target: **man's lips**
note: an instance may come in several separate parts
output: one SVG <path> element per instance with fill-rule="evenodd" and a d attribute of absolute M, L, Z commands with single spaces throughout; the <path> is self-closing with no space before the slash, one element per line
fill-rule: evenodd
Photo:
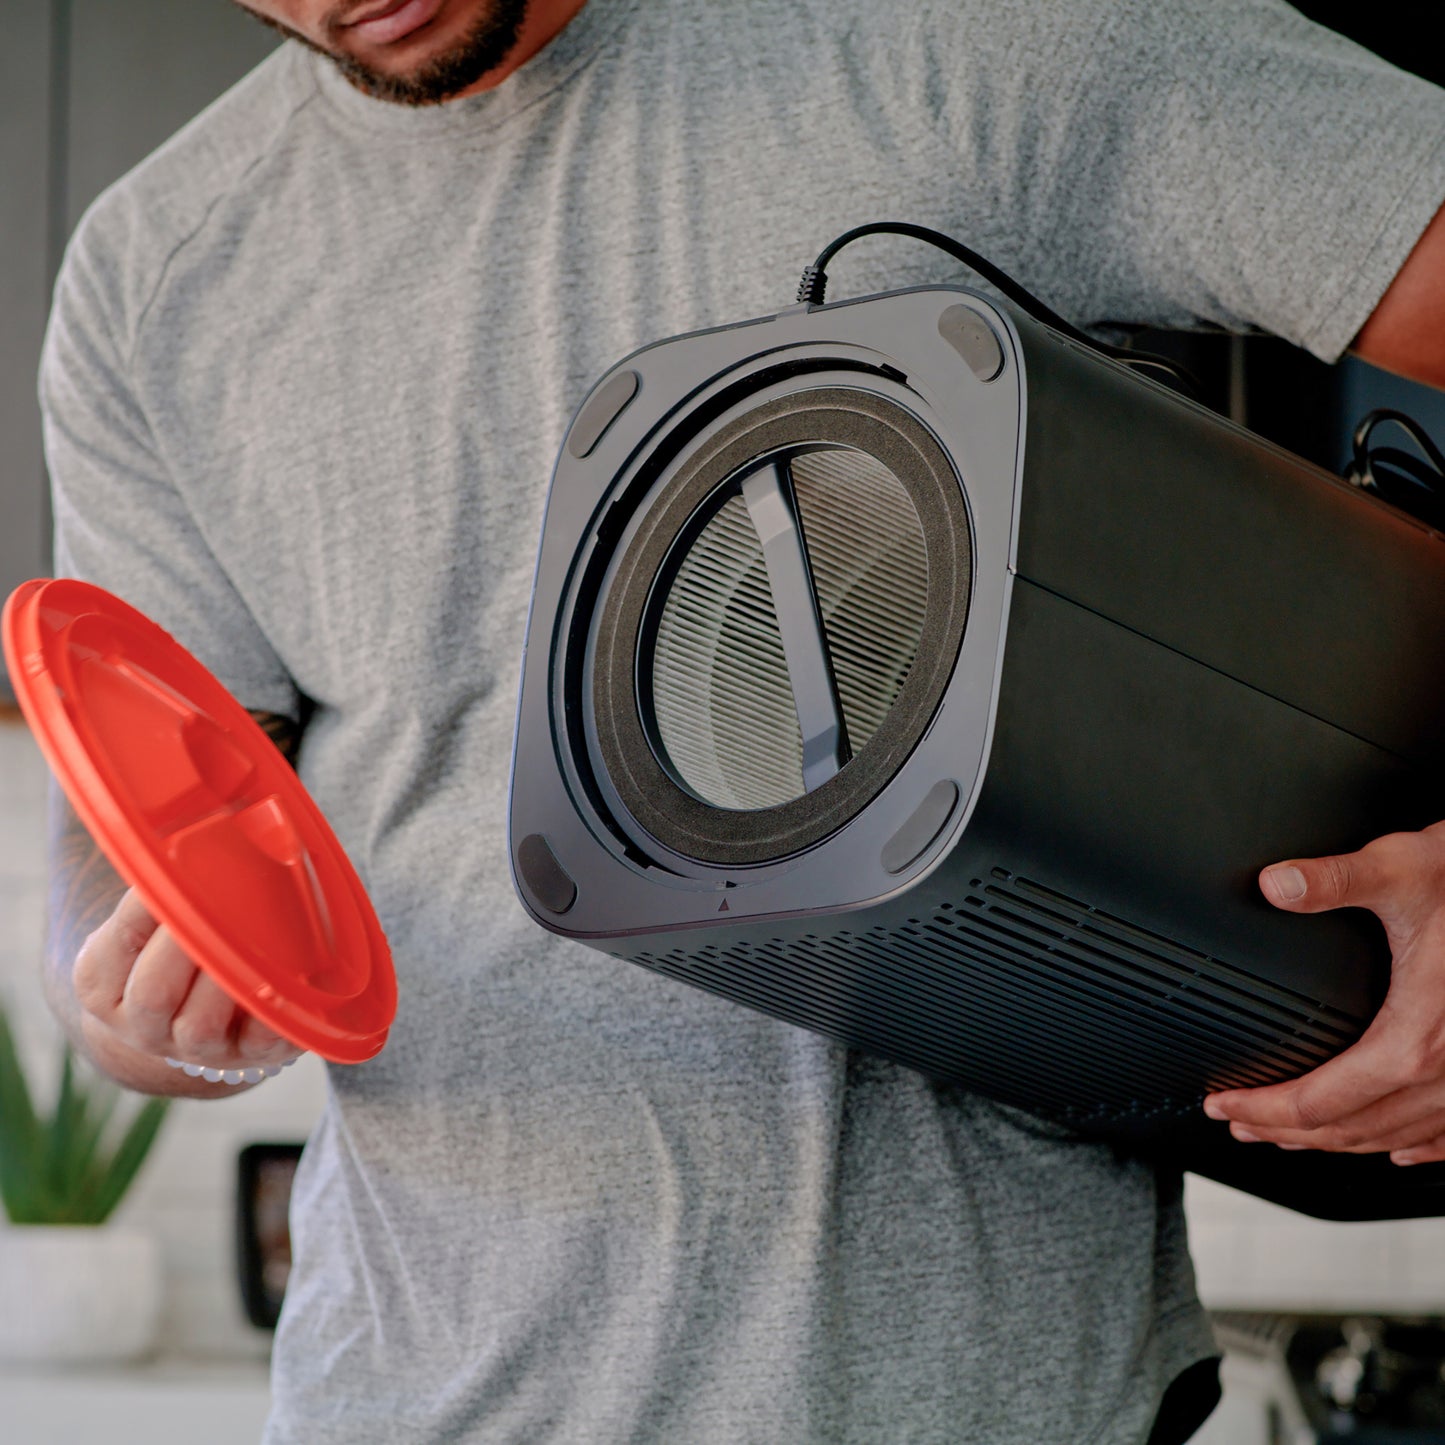
<path fill-rule="evenodd" d="M 357 19 L 347 22 L 344 28 L 369 44 L 387 45 L 404 38 L 434 19 L 446 0 L 391 0 L 391 3 L 376 6 Z"/>

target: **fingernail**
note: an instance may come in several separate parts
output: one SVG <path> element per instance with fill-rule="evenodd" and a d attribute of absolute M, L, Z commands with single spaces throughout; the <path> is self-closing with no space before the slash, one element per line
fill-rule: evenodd
<path fill-rule="evenodd" d="M 1418 1156 L 1406 1154 L 1391 1154 L 1391 1161 L 1398 1166 L 1407 1167 L 1421 1162 Z"/>
<path fill-rule="evenodd" d="M 1280 1143 L 1276 1146 L 1282 1150 L 1293 1151 L 1300 1151 L 1306 1149 L 1307 1146 L 1296 1144 Z"/>
<path fill-rule="evenodd" d="M 1219 1120 L 1227 1119 L 1227 1115 L 1222 1105 L 1213 1098 L 1205 1099 L 1203 1106 L 1205 1114 L 1212 1119 Z"/>
<path fill-rule="evenodd" d="M 1279 897 L 1285 901 L 1296 901 L 1304 896 L 1307 890 L 1306 880 L 1303 874 L 1298 868 L 1291 866 L 1270 867 L 1267 872 Z"/>
<path fill-rule="evenodd" d="M 1234 1138 L 1238 1141 L 1248 1143 L 1259 1142 L 1259 1136 L 1239 1127 L 1234 1126 L 1231 1131 Z"/>

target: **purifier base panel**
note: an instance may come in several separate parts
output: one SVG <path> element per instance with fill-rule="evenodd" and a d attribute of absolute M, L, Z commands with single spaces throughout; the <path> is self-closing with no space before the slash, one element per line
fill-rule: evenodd
<path fill-rule="evenodd" d="M 1101 1108 L 1088 1077 L 1107 1073 L 1112 1094 L 1169 1065 L 1168 1040 L 1187 1055 L 1209 1029 L 1197 1010 L 1170 1027 L 1151 1017 L 1189 995 L 1206 996 L 1213 981 L 1186 968 L 1164 977 L 1171 963 L 1142 932 L 1128 949 L 1156 978 L 1137 984 L 1137 998 L 1124 1014 L 1108 1006 L 1113 1023 L 1094 1038 L 1090 1056 L 1106 1061 L 1103 1069 L 1084 1069 L 1078 1043 L 1044 1005 L 1068 994 L 1057 978 L 1044 985 L 1045 970 L 1069 971 L 1083 1007 L 1092 993 L 1100 1004 L 1107 986 L 1088 976 L 1087 945 L 1052 946 L 1029 924 L 1019 929 L 1011 955 L 976 939 L 967 956 L 952 945 L 974 933 L 975 915 L 944 909 L 931 919 L 904 919 L 874 936 L 809 932 L 801 924 L 754 944 L 616 955 L 922 1072 L 949 1086 L 968 1088 L 1173 1168 L 1191 1171 L 1315 1217 L 1348 1221 L 1445 1215 L 1445 1164 L 1399 1169 L 1387 1157 L 1283 1151 L 1234 1141 L 1225 1125 L 1207 1120 L 1200 1107 L 1202 1093 L 1159 1100 L 1146 1091 L 1123 1107 Z M 1005 874 L 992 887 L 1010 894 L 1011 927 L 1018 896 L 1046 897 L 1038 886 Z M 1101 924 L 1109 929 L 1109 952 L 1118 960 L 1119 927 L 1113 920 L 1077 916 L 1076 939 Z M 1277 1050 L 1301 1049 L 1288 1030 L 1288 1008 L 1282 1008 L 1272 1043 Z M 1265 1074 L 1240 1051 L 1240 1073 L 1266 1082 Z M 939 999 L 951 998 L 948 1018 L 940 1018 Z M 1001 1040 L 1012 1053 L 1008 1063 L 1000 1058 Z M 1137 1016 L 1139 1029 L 1127 1028 L 1127 1015 Z"/>

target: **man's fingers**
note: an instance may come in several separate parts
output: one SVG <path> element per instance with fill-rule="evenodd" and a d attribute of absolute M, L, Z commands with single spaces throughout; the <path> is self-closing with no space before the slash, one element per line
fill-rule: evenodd
<path fill-rule="evenodd" d="M 192 962 L 168 929 L 160 925 L 132 889 L 125 894 L 109 918 L 89 937 L 73 967 L 76 996 L 83 1010 L 119 1042 L 140 1052 L 218 1067 L 282 1062 L 296 1055 L 299 1050 L 248 1014 Z"/>
<path fill-rule="evenodd" d="M 1415 1077 L 1392 1025 L 1382 1022 L 1382 1014 L 1354 1046 L 1300 1078 L 1275 1085 L 1215 1093 L 1205 1100 L 1205 1111 L 1211 1118 L 1232 1120 L 1250 1130 L 1275 1129 L 1309 1132 L 1336 1124 L 1401 1089 L 1424 1081 Z"/>
<path fill-rule="evenodd" d="M 72 966 L 72 980 L 82 1028 L 96 1041 L 105 1040 L 141 1054 L 221 1069 L 285 1063 L 302 1051 L 249 1014 L 194 963 L 133 890 L 126 891 L 108 918 L 86 940 Z"/>
<path fill-rule="evenodd" d="M 1393 1162 L 1400 1165 L 1411 1165 L 1445 1160 L 1445 1133 L 1433 1139 L 1411 1147 L 1392 1150 L 1390 1156 Z"/>
<path fill-rule="evenodd" d="M 251 1014 L 242 1013 L 240 1025 L 236 1035 L 236 1050 L 238 1057 L 251 1063 L 264 1064 L 281 1063 L 293 1058 L 303 1051 L 299 1046 L 284 1038 Z"/>
<path fill-rule="evenodd" d="M 239 1027 L 237 1004 L 208 976 L 201 972 L 171 1024 L 171 1055 L 189 1062 L 218 1066 L 235 1061 L 237 1049 L 236 1036 Z"/>
<path fill-rule="evenodd" d="M 142 947 L 159 926 L 158 921 L 145 902 L 134 888 L 128 888 L 117 903 L 109 921 L 116 930 L 118 936 L 134 943 L 137 952 Z"/>
<path fill-rule="evenodd" d="M 1254 1125 L 1233 1125 L 1237 1137 L 1285 1147 L 1355 1153 L 1373 1153 L 1400 1150 L 1422 1145 L 1445 1134 L 1445 1099 L 1439 1086 L 1423 1086 L 1398 1092 L 1338 1121 L 1309 1131 Z"/>
<path fill-rule="evenodd" d="M 134 962 L 126 982 L 120 1006 L 112 1023 L 133 1046 L 153 1050 L 165 1047 L 171 1040 L 172 1022 L 198 980 L 199 971 L 167 929 L 157 927 Z"/>
<path fill-rule="evenodd" d="M 74 961 L 73 980 L 76 997 L 84 1009 L 104 1019 L 119 1006 L 134 964 L 159 927 L 157 921 L 134 889 L 128 889 L 122 896 L 113 912 L 86 940 Z"/>
<path fill-rule="evenodd" d="M 1444 822 L 1417 832 L 1385 835 L 1351 854 L 1279 862 L 1262 871 L 1258 884 L 1266 898 L 1279 908 L 1306 914 L 1345 906 L 1371 910 L 1384 926 L 1393 956 L 1390 989 L 1379 1013 L 1356 1045 L 1301 1079 L 1259 1089 L 1222 1091 L 1204 1101 L 1207 1114 L 1230 1121 L 1236 1137 L 1255 1138 L 1289 1147 L 1356 1151 L 1390 1150 L 1392 1157 L 1434 1158 L 1445 1135 L 1445 1007 L 1441 1004 L 1445 964 L 1445 831 Z"/>
<path fill-rule="evenodd" d="M 173 1047 L 168 1053 L 187 1062 L 220 1067 L 281 1063 L 294 1058 L 302 1051 L 244 1010 L 207 975 L 200 974 L 172 1024 Z"/>
<path fill-rule="evenodd" d="M 1406 1123 L 1394 1128 L 1383 1128 L 1358 1144 L 1351 1147 L 1352 1152 L 1395 1152 L 1425 1147 L 1445 1135 L 1445 1108 L 1436 1108 L 1412 1118 Z"/>
<path fill-rule="evenodd" d="M 1390 834 L 1375 840 L 1354 853 L 1307 859 L 1292 859 L 1271 865 L 1260 873 L 1259 888 L 1272 904 L 1287 911 L 1309 913 L 1350 906 L 1367 908 L 1377 913 L 1389 928 L 1423 911 L 1432 913 L 1438 906 L 1441 882 L 1445 880 L 1445 831 L 1438 825 L 1420 832 Z"/>
<path fill-rule="evenodd" d="M 1379 898 L 1385 881 L 1379 857 L 1366 848 L 1357 853 L 1310 859 L 1296 859 L 1269 866 L 1260 874 L 1260 887 L 1266 898 L 1277 907 L 1298 913 L 1311 913 L 1349 906 L 1371 907 Z"/>

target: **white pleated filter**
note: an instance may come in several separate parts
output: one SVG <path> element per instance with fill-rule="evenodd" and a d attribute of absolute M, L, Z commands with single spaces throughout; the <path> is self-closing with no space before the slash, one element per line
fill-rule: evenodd
<path fill-rule="evenodd" d="M 692 793 L 718 808 L 756 810 L 787 802 L 804 794 L 800 729 L 762 548 L 742 497 L 734 494 L 719 508 L 682 560 L 662 606 L 652 664 L 652 702 L 665 764 Z M 790 460 L 794 494 L 842 711 L 854 755 L 871 739 L 898 695 L 919 647 L 927 592 L 927 562 L 919 518 L 902 483 L 875 458 L 852 450 L 828 449 L 795 454 Z"/>

